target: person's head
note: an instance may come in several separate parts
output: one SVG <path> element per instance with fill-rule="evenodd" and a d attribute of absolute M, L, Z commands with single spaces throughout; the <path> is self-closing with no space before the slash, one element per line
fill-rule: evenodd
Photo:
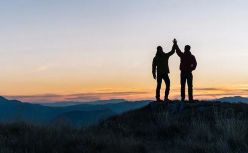
<path fill-rule="evenodd" d="M 158 46 L 157 49 L 157 51 L 161 52 L 162 50 L 163 52 L 163 48 L 160 46 Z"/>
<path fill-rule="evenodd" d="M 184 49 L 184 50 L 186 53 L 190 52 L 191 46 L 190 45 L 186 45 Z"/>
<path fill-rule="evenodd" d="M 156 56 L 160 56 L 163 52 L 163 49 L 160 45 L 159 47 L 158 45 L 157 50 Z"/>

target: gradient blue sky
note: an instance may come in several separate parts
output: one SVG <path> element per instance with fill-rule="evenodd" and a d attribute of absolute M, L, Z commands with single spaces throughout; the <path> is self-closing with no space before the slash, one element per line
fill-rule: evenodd
<path fill-rule="evenodd" d="M 151 75 L 151 62 L 156 50 L 156 45 L 162 45 L 167 53 L 171 48 L 173 38 L 177 38 L 181 49 L 186 44 L 190 44 L 199 64 L 195 73 L 195 88 L 202 89 L 195 93 L 203 97 L 213 97 L 212 94 L 225 95 L 227 90 L 230 95 L 240 95 L 247 96 L 248 82 L 248 29 L 248 0 L 189 0 L 185 1 L 179 0 L 95 0 L 45 0 L 41 1 L 25 0 L 12 0 L 8 1 L 0 1 L 0 17 L 1 21 L 0 30 L 0 63 L 1 67 L 0 82 L 0 95 L 33 95 L 54 94 L 64 95 L 79 94 L 91 94 L 119 92 L 150 93 L 136 98 L 153 98 L 153 90 L 156 84 Z M 179 80 L 179 58 L 175 55 L 170 60 L 172 88 L 175 92 L 171 95 L 178 98 Z M 118 97 L 128 98 L 125 94 Z M 110 96 L 106 96 L 103 98 L 116 98 Z M 213 87 L 217 90 L 206 90 Z M 134 94 L 131 99 L 136 99 Z"/>

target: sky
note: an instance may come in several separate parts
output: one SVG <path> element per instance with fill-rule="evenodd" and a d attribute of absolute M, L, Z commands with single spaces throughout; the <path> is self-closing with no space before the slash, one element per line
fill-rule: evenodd
<path fill-rule="evenodd" d="M 175 37 L 181 50 L 186 44 L 191 45 L 191 50 L 198 62 L 198 68 L 193 72 L 194 78 L 194 92 L 197 99 L 206 99 L 232 95 L 248 96 L 248 28 L 248 1 L 244 0 L 149 0 L 47 0 L 40 1 L 26 0 L 14 0 L 6 1 L 0 0 L 0 55 L 0 95 L 15 99 L 31 102 L 70 101 L 89 101 L 101 99 L 110 99 L 117 98 L 134 100 L 145 99 L 154 99 L 154 93 L 156 82 L 152 77 L 151 70 L 152 60 L 156 52 L 156 46 L 161 45 L 166 53 L 172 48 L 172 41 Z M 169 59 L 170 69 L 171 88 L 170 99 L 179 99 L 180 81 L 179 58 L 176 54 Z"/>

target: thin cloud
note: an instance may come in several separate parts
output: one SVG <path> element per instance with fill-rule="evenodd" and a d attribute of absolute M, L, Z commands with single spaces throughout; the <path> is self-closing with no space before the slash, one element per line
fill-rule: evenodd
<path fill-rule="evenodd" d="M 33 95 L 27 95 L 9 96 L 5 96 L 10 99 L 15 99 L 26 102 L 30 102 L 34 103 L 41 102 L 53 102 L 70 101 L 87 102 L 99 100 L 114 99 L 127 99 L 132 100 L 149 99 L 153 98 L 154 92 L 155 91 L 143 92 L 145 91 L 139 92 L 139 91 L 117 92 L 101 92 L 97 91 L 99 92 L 89 93 L 88 92 L 75 94 L 61 95 L 55 94 Z M 248 90 L 246 89 L 237 89 L 215 88 L 195 88 L 195 97 L 201 99 L 208 99 L 217 98 L 225 96 L 235 96 L 237 95 L 247 97 L 248 95 Z M 180 98 L 180 89 L 174 89 L 170 96 L 176 98 Z"/>
<path fill-rule="evenodd" d="M 35 68 L 34 71 L 35 72 L 42 72 L 47 71 L 51 69 L 55 69 L 55 68 L 59 67 L 59 65 L 54 63 L 49 64 L 41 65 Z"/>
<path fill-rule="evenodd" d="M 20 100 L 26 102 L 50 102 L 67 101 L 76 101 L 85 102 L 99 100 L 103 99 L 107 99 L 124 98 L 130 96 L 135 96 L 148 94 L 150 92 L 106 92 L 100 93 L 84 93 L 65 95 L 50 94 L 40 95 L 27 95 L 9 96 L 5 96 L 10 99 L 15 99 Z"/>
<path fill-rule="evenodd" d="M 216 91 L 223 90 L 223 88 L 194 88 L 194 90 L 201 91 Z"/>

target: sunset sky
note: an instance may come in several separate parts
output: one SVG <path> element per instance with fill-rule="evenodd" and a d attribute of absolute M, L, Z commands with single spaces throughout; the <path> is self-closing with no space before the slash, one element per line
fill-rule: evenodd
<path fill-rule="evenodd" d="M 197 98 L 202 99 L 238 95 L 248 97 L 248 0 L 132 0 L 35 0 L 12 0 L 10 1 L 0 1 L 0 18 L 1 22 L 0 29 L 0 95 L 15 99 L 31 102 L 66 101 L 89 101 L 103 99 L 121 98 L 134 100 L 143 99 L 154 99 L 154 93 L 156 82 L 152 77 L 151 70 L 152 60 L 156 52 L 156 46 L 161 45 L 166 53 L 171 50 L 173 38 L 176 38 L 181 49 L 187 44 L 191 45 L 192 51 L 198 62 L 197 70 L 193 72 L 195 94 Z M 179 57 L 175 54 L 170 59 L 171 99 L 178 99 L 180 86 Z"/>

